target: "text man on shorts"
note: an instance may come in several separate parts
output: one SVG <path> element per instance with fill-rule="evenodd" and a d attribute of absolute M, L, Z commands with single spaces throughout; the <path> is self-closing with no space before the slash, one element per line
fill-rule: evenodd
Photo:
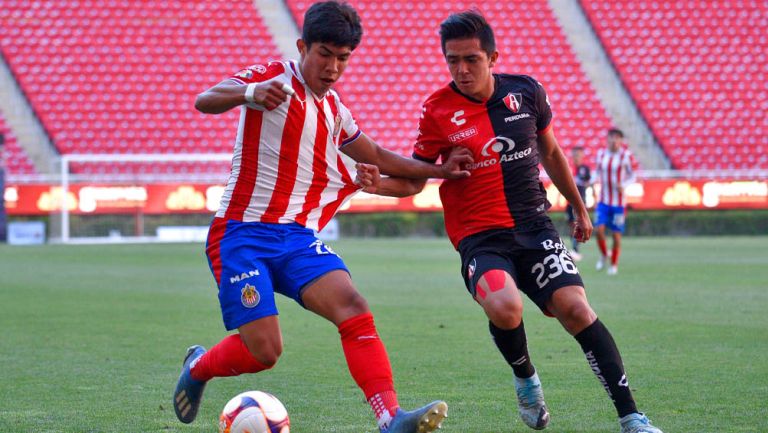
<path fill-rule="evenodd" d="M 195 419 L 206 382 L 212 378 L 260 372 L 274 366 L 283 350 L 274 293 L 279 292 L 336 325 L 350 373 L 369 401 L 382 432 L 396 433 L 432 432 L 446 416 L 447 405 L 439 400 L 409 413 L 399 409 L 390 364 L 365 298 L 355 289 L 343 260 L 315 236 L 312 229 L 321 230 L 341 205 L 362 188 L 355 179 L 365 187 L 378 172 L 410 178 L 457 178 L 469 175 L 459 167 L 472 159 L 460 151 L 441 166 L 405 158 L 383 150 L 359 130 L 351 114 L 331 88 L 341 76 L 363 33 L 357 12 L 347 4 L 324 2 L 312 5 L 305 14 L 302 37 L 297 43 L 301 60 L 257 64 L 244 69 L 199 95 L 195 107 L 205 113 L 220 113 L 242 106 L 230 178 L 209 234 L 206 249 L 210 267 L 217 284 L 225 329 L 238 330 L 208 350 L 194 345 L 188 351 L 174 396 L 174 405 L 178 418 L 187 424 Z"/>
<path fill-rule="evenodd" d="M 538 163 L 542 164 L 556 186 L 575 209 L 574 235 L 583 242 L 590 237 L 592 227 L 587 210 L 573 181 L 567 160 L 558 144 L 552 129 L 550 104 L 542 85 L 529 76 L 491 73 L 498 56 L 492 30 L 483 17 L 474 11 L 452 15 L 441 24 L 440 32 L 443 52 L 453 81 L 428 97 L 424 105 L 413 157 L 429 162 L 448 157 L 454 146 L 463 146 L 473 151 L 474 161 L 469 166 L 471 177 L 446 181 L 440 187 L 447 233 L 462 258 L 462 275 L 471 294 L 487 315 L 491 334 L 500 352 L 513 370 L 520 414 L 526 424 L 535 429 L 545 429 L 550 416 L 544 400 L 541 383 L 529 357 L 522 315 L 523 302 L 518 290 L 523 291 L 544 313 L 553 315 L 579 343 L 591 367 L 612 399 L 618 413 L 621 433 L 660 433 L 636 407 L 616 344 L 608 330 L 597 317 L 587 300 L 580 275 L 546 212 L 550 206 L 539 178 Z M 425 181 L 383 178 L 372 186 L 378 194 L 401 196 L 421 191 Z"/>

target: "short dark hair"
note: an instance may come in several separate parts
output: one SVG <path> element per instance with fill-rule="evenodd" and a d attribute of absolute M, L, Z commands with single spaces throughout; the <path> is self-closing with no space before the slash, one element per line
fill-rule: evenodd
<path fill-rule="evenodd" d="M 608 135 L 612 135 L 617 136 L 621 138 L 624 138 L 624 134 L 623 131 L 617 128 L 612 128 L 608 130 Z"/>
<path fill-rule="evenodd" d="M 361 41 L 363 32 L 360 17 L 354 8 L 348 4 L 335 1 L 326 1 L 313 4 L 305 13 L 302 34 L 302 39 L 308 47 L 316 42 L 332 44 L 339 47 L 350 47 L 353 51 Z"/>
<path fill-rule="evenodd" d="M 440 24 L 441 47 L 444 54 L 447 40 L 466 39 L 478 38 L 482 49 L 490 56 L 496 49 L 495 39 L 492 28 L 479 11 L 471 10 L 452 14 Z"/>
<path fill-rule="evenodd" d="M 572 153 L 573 152 L 579 151 L 583 151 L 586 149 L 582 146 L 578 145 L 571 148 Z"/>

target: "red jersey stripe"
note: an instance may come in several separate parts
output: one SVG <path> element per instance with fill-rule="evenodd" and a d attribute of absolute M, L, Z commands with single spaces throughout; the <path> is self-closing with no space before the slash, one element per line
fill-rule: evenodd
<path fill-rule="evenodd" d="M 335 214 L 341 205 L 348 196 L 356 192 L 360 188 L 354 182 L 344 164 L 340 155 L 337 155 L 337 166 L 342 176 L 342 180 L 346 185 L 338 191 L 336 200 L 328 204 L 323 210 L 318 223 L 319 227 L 324 227 Z"/>
<path fill-rule="evenodd" d="M 302 207 L 302 211 L 296 216 L 295 221 L 302 225 L 306 225 L 308 215 L 314 209 L 318 207 L 322 193 L 329 181 L 327 173 L 328 164 L 326 160 L 326 149 L 329 132 L 325 113 L 322 102 L 315 102 L 318 110 L 316 136 L 313 151 L 313 176 L 311 184 L 306 195 L 306 199 Z"/>
<path fill-rule="evenodd" d="M 263 116 L 263 112 L 256 110 L 248 109 L 245 115 L 240 170 L 238 176 L 229 205 L 224 216 L 227 219 L 242 220 L 245 211 L 249 206 L 255 186 L 257 176 L 259 148 Z"/>
<path fill-rule="evenodd" d="M 291 98 L 289 109 L 281 140 L 280 155 L 278 166 L 278 175 L 269 205 L 261 218 L 261 222 L 272 223 L 278 223 L 280 218 L 285 215 L 296 180 L 298 165 L 297 163 L 306 113 L 305 104 L 298 98 Z"/>
<path fill-rule="evenodd" d="M 220 281 L 222 269 L 221 250 L 220 244 L 226 231 L 227 221 L 223 218 L 214 218 L 209 230 L 206 247 L 206 255 L 208 256 L 214 277 L 218 285 Z"/>

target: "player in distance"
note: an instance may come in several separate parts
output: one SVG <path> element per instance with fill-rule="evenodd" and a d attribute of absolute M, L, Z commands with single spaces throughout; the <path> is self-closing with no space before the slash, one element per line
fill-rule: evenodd
<path fill-rule="evenodd" d="M 621 250 L 621 238 L 624 231 L 626 213 L 625 209 L 626 203 L 625 188 L 635 182 L 636 177 L 634 167 L 636 163 L 632 154 L 624 143 L 624 135 L 621 130 L 613 128 L 608 131 L 606 141 L 606 147 L 598 152 L 596 162 L 595 177 L 600 186 L 600 191 L 596 208 L 596 224 L 597 242 L 601 255 L 596 264 L 596 270 L 603 270 L 610 259 L 610 264 L 607 273 L 615 276 L 618 272 L 618 262 Z M 610 254 L 607 249 L 605 228 L 611 229 L 613 241 L 612 250 Z"/>
<path fill-rule="evenodd" d="M 274 366 L 282 352 L 282 339 L 274 297 L 275 291 L 293 299 L 305 308 L 337 325 L 349 371 L 374 411 L 380 431 L 388 433 L 428 433 L 439 427 L 448 410 L 446 404 L 439 400 L 411 412 L 400 410 L 387 351 L 378 335 L 368 304 L 354 286 L 343 260 L 329 247 L 314 236 L 313 229 L 321 230 L 343 203 L 362 188 L 369 186 L 377 172 L 408 178 L 458 178 L 470 175 L 460 165 L 472 162 L 467 150 L 458 150 L 441 165 L 404 158 L 379 147 L 358 128 L 352 116 L 331 87 L 343 73 L 362 36 L 362 27 L 356 11 L 348 5 L 332 1 L 313 4 L 306 12 L 301 40 L 296 41 L 301 60 L 252 65 L 197 96 L 196 108 L 203 113 L 222 113 L 241 106 L 231 174 L 219 209 L 211 225 L 206 250 L 210 268 L 217 284 L 225 329 L 237 330 L 207 351 L 202 346 L 189 347 L 173 399 L 176 415 L 185 424 L 195 419 L 206 383 L 213 378 L 260 372 Z"/>
<path fill-rule="evenodd" d="M 571 155 L 574 180 L 580 196 L 586 204 L 586 194 L 587 190 L 591 184 L 591 171 L 588 165 L 584 164 L 584 148 L 580 146 L 576 146 L 571 149 Z M 571 235 L 571 257 L 577 262 L 581 260 L 582 256 L 579 250 L 580 241 Z M 575 226 L 575 217 L 572 204 L 568 203 L 565 210 L 567 220 L 572 230 Z"/>
<path fill-rule="evenodd" d="M 523 303 L 519 291 L 523 291 L 544 313 L 555 317 L 580 345 L 590 366 L 614 403 L 622 433 L 661 433 L 637 408 L 627 381 L 619 351 L 610 333 L 588 303 L 581 277 L 564 244 L 546 212 L 550 206 L 539 177 L 540 162 L 557 188 L 572 205 L 575 214 L 573 235 L 582 242 L 590 238 L 592 227 L 586 207 L 574 183 L 567 161 L 552 130 L 552 113 L 547 95 L 542 85 L 529 76 L 492 73 L 498 56 L 491 27 L 478 12 L 470 11 L 451 15 L 440 26 L 442 50 L 453 82 L 436 91 L 425 102 L 419 125 L 419 134 L 413 154 L 414 158 L 429 162 L 448 157 L 455 146 L 462 146 L 472 150 L 471 177 L 443 181 L 440 190 L 447 232 L 462 261 L 462 273 L 468 290 L 487 316 L 494 342 L 513 371 L 520 415 L 527 425 L 535 429 L 545 429 L 550 419 L 539 377 L 529 357 L 523 319 Z M 381 195 L 404 196 L 420 192 L 426 181 L 389 178 L 375 179 L 371 190 Z"/>

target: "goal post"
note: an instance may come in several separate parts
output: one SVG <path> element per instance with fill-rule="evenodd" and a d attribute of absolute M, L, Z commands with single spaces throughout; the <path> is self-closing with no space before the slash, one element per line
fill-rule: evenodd
<path fill-rule="evenodd" d="M 94 203 L 106 194 L 118 194 L 124 198 L 124 204 L 133 201 L 140 202 L 143 197 L 146 201 L 147 185 L 179 185 L 183 192 L 184 185 L 220 185 L 212 188 L 221 192 L 228 178 L 232 153 L 166 154 L 69 154 L 60 156 L 60 173 L 61 202 L 60 219 L 60 237 L 51 241 L 65 243 L 101 243 L 153 242 L 162 241 L 155 235 L 148 235 L 143 231 L 144 217 L 138 209 L 134 215 L 124 209 L 117 209 L 116 214 L 102 213 L 87 214 L 96 207 L 92 204 L 84 204 L 80 197 L 73 197 L 75 187 L 81 194 L 86 187 L 93 198 L 87 201 Z M 73 211 L 77 211 L 77 218 L 106 219 L 120 215 L 120 219 L 135 217 L 135 232 L 128 234 L 116 230 L 108 235 L 101 233 L 86 235 L 72 232 Z M 211 205 L 206 205 L 195 212 L 184 206 L 179 206 L 178 220 L 170 224 L 183 225 L 185 220 L 204 221 L 212 216 Z M 104 166 L 103 173 L 89 174 L 73 172 L 73 167 L 79 164 L 94 167 Z M 142 166 L 151 167 L 150 172 L 142 171 Z M 165 170 L 159 171 L 156 164 L 162 164 Z M 169 211 L 167 217 L 175 215 Z"/>

